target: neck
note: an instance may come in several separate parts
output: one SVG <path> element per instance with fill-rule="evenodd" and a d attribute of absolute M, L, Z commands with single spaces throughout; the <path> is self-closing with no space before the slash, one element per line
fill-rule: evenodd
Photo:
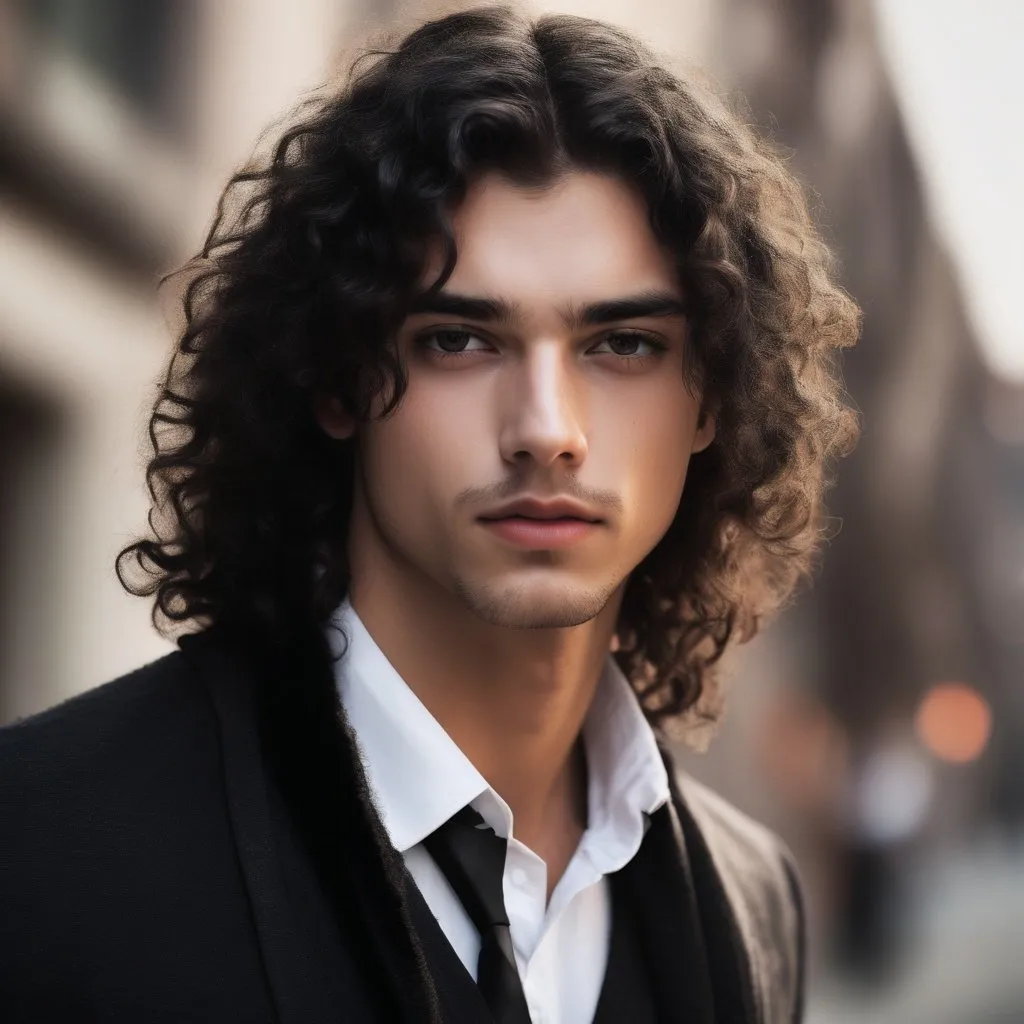
<path fill-rule="evenodd" d="M 499 793 L 512 810 L 515 836 L 548 863 L 549 893 L 573 854 L 586 824 L 586 764 L 579 734 L 607 659 L 621 599 L 621 589 L 595 618 L 578 626 L 547 629 L 510 629 L 485 622 L 432 581 L 401 574 L 385 558 L 367 566 L 366 551 L 354 564 L 349 600 L 370 634 L 397 671 L 495 791 Z"/>

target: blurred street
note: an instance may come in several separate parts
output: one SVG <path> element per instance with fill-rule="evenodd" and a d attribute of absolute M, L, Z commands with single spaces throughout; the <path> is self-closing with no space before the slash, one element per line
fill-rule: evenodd
<path fill-rule="evenodd" d="M 903 964 L 890 984 L 876 988 L 853 985 L 825 972 L 814 984 L 808 1009 L 808 1024 L 1019 1024 L 1024 1020 L 1024 842 L 1006 846 L 994 840 L 965 848 L 959 855 L 919 867 L 913 881 L 912 910 L 914 937 Z"/>

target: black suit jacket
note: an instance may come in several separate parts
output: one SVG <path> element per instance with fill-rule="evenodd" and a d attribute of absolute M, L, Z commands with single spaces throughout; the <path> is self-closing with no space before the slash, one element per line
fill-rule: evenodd
<path fill-rule="evenodd" d="M 180 651 L 0 732 L 0 1020 L 11 1021 L 184 1022 L 452 1021 L 435 986 L 416 927 L 410 879 L 375 813 L 336 693 L 330 664 L 316 643 L 294 646 L 275 659 L 214 630 L 182 639 Z M 662 878 L 651 879 L 666 930 L 681 913 L 685 879 L 697 884 L 711 928 L 738 953 L 737 1018 L 755 1024 L 784 1024 L 802 1019 L 804 944 L 800 895 L 790 858 L 776 838 L 686 775 L 672 772 L 673 803 L 658 814 L 668 853 Z M 687 965 L 667 962 L 659 975 L 686 984 Z M 651 956 L 671 956 L 672 943 L 652 935 Z"/>

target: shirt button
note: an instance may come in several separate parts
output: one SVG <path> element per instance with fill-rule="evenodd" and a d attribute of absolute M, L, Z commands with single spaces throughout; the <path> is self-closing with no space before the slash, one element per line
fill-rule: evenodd
<path fill-rule="evenodd" d="M 511 879 L 514 885 L 522 889 L 527 883 L 527 875 L 524 869 L 517 867 L 511 871 Z"/>

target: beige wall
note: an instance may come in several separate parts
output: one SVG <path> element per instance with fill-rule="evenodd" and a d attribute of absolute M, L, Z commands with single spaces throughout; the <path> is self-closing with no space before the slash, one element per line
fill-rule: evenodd
<path fill-rule="evenodd" d="M 112 265 L 46 210 L 24 201 L 16 189 L 0 190 L 0 396 L 32 394 L 49 410 L 42 429 L 17 423 L 5 447 L 0 622 L 0 722 L 24 716 L 124 672 L 171 649 L 150 627 L 148 602 L 124 594 L 112 571 L 117 549 L 144 526 L 147 503 L 143 484 L 144 430 L 153 387 L 168 355 L 175 317 L 158 303 L 155 280 Z M 200 6 L 199 48 L 195 79 L 197 120 L 195 151 L 176 150 L 146 131 L 98 84 L 52 57 L 48 99 L 27 104 L 35 120 L 28 130 L 57 135 L 57 158 L 90 169 L 89 182 L 124 189 L 124 216 L 157 224 L 169 240 L 169 267 L 187 256 L 202 240 L 223 182 L 250 155 L 259 132 L 302 93 L 326 78 L 345 23 L 346 5 L 322 0 L 291 0 L 285 3 L 221 0 Z M 97 127 L 92 135 L 81 126 L 92 115 Z M 162 187 L 149 189 L 154 167 Z"/>

